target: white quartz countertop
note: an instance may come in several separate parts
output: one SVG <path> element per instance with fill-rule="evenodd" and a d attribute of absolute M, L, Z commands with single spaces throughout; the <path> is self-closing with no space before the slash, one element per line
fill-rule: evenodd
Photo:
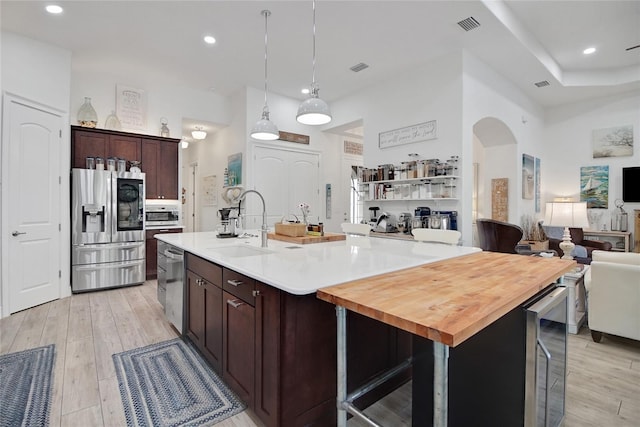
<path fill-rule="evenodd" d="M 331 242 L 302 245 L 272 240 L 268 240 L 268 248 L 261 248 L 257 231 L 248 231 L 256 237 L 238 238 L 218 238 L 215 232 L 156 234 L 155 238 L 222 266 L 233 270 L 290 293 L 300 295 L 315 293 L 318 289 L 350 281 L 404 269 L 480 251 L 479 248 L 455 246 L 441 244 L 357 236 L 347 236 L 346 240 Z"/>

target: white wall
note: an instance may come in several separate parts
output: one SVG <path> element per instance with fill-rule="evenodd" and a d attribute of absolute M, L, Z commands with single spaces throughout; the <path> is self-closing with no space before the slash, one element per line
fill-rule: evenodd
<path fill-rule="evenodd" d="M 65 122 L 69 121 L 69 98 L 71 59 L 71 52 L 66 50 L 8 32 L 0 33 L 1 45 L 0 89 L 2 93 L 10 93 L 59 111 Z M 70 295 L 70 240 L 63 237 L 60 248 L 61 266 L 61 297 Z M 8 314 L 8 302 L 4 296 L 8 291 L 6 257 L 2 256 L 0 276 L 3 280 L 0 289 L 0 317 Z M 62 140 L 64 145 L 59 155 L 60 171 L 70 170 L 69 127 L 64 125 Z M 61 236 L 70 236 L 68 217 L 69 193 L 63 185 L 60 216 L 63 219 Z M 6 198 L 6 194 L 2 190 L 2 222 L 0 226 L 2 233 L 2 253 L 5 253 L 8 244 L 7 239 L 9 235 L 5 225 L 9 207 Z M 2 153 L 8 153 L 8 141 L 2 139 Z M 7 169 L 6 159 L 2 157 L 3 180 Z"/>
<path fill-rule="evenodd" d="M 529 98 L 511 82 L 499 74 L 468 52 L 463 52 L 464 66 L 463 132 L 465 143 L 465 155 L 467 147 L 473 151 L 473 125 L 484 118 L 491 117 L 502 121 L 513 134 L 516 141 L 515 147 L 505 146 L 488 148 L 485 154 L 485 162 L 481 167 L 483 178 L 483 216 L 491 217 L 491 178 L 509 178 L 509 222 L 519 224 L 522 214 L 539 215 L 535 213 L 534 200 L 526 200 L 522 198 L 522 181 L 521 170 L 523 153 L 540 158 L 543 172 L 545 167 L 543 130 L 544 124 L 544 110 Z M 471 215 L 471 205 L 465 202 L 471 200 L 472 185 L 464 186 L 464 215 Z M 467 158 L 474 159 L 472 154 L 463 156 L 464 167 L 468 167 Z M 545 185 L 543 173 L 541 188 Z"/>
<path fill-rule="evenodd" d="M 335 126 L 356 121 L 362 119 L 364 128 L 364 166 L 369 167 L 390 163 L 397 164 L 411 160 L 408 153 L 418 153 L 421 159 L 430 159 L 437 158 L 444 161 L 452 156 L 463 156 L 462 121 L 462 57 L 460 52 L 443 56 L 418 68 L 394 77 L 386 81 L 342 99 L 332 104 Z M 424 122 L 431 120 L 437 120 L 437 139 L 419 142 L 382 149 L 378 145 L 378 133 Z M 416 206 L 427 206 L 437 210 L 460 210 L 463 201 L 424 202 L 388 201 L 378 204 L 383 210 L 396 215 L 402 212 L 413 212 Z M 463 231 L 463 242 L 471 244 L 470 221 L 459 216 L 459 226 Z M 465 176 L 471 176 L 471 171 L 462 170 L 458 173 L 464 177 L 458 182 L 458 189 L 465 183 Z M 368 215 L 367 207 L 364 214 Z"/>
<path fill-rule="evenodd" d="M 84 97 L 90 97 L 98 116 L 98 127 L 103 129 L 106 117 L 116 109 L 116 85 L 121 84 L 146 91 L 147 101 L 147 130 L 137 130 L 133 132 L 152 135 L 160 135 L 160 117 L 167 117 L 171 137 L 178 138 L 182 137 L 182 119 L 187 118 L 223 124 L 227 124 L 231 119 L 230 100 L 210 91 L 198 91 L 184 87 L 178 87 L 169 85 L 162 81 L 161 76 L 128 74 L 117 73 L 112 70 L 104 70 L 97 67 L 88 67 L 74 64 L 72 69 L 71 82 L 71 124 L 77 124 L 76 118 L 78 110 L 84 101 Z"/>
<path fill-rule="evenodd" d="M 598 210 L 603 213 L 602 220 L 610 230 L 610 214 L 615 207 L 614 202 L 622 197 L 622 181 L 621 172 L 623 167 L 640 166 L 640 90 L 626 94 L 548 109 L 546 113 L 545 129 L 543 135 L 543 146 L 542 181 L 548 183 L 543 189 L 543 203 L 551 200 L 555 197 L 572 197 L 579 201 L 580 183 L 580 168 L 584 166 L 609 165 L 609 210 Z M 634 151 L 631 157 L 592 158 L 592 130 L 633 124 L 634 134 Z M 640 209 L 640 203 L 629 203 L 623 207 L 631 215 L 633 209 Z"/>

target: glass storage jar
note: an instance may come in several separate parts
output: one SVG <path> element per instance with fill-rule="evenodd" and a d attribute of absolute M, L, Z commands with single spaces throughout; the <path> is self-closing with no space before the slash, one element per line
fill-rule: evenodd
<path fill-rule="evenodd" d="M 83 127 L 96 128 L 98 120 L 97 114 L 95 110 L 91 104 L 91 97 L 85 97 L 83 104 L 78 111 L 77 121 Z"/>

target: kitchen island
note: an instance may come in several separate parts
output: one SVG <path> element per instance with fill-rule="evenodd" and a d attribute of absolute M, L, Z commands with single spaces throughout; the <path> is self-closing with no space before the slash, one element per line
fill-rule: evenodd
<path fill-rule="evenodd" d="M 357 282 L 361 287 L 368 282 L 386 281 L 386 288 L 372 287 L 378 299 L 410 304 L 428 304 L 433 299 L 429 292 L 407 295 L 411 285 L 430 282 L 430 264 L 437 268 L 454 260 L 464 260 L 480 249 L 420 242 L 350 236 L 344 241 L 302 245 L 270 240 L 267 248 L 260 248 L 258 236 L 242 239 L 218 239 L 215 233 L 162 234 L 155 237 L 187 251 L 186 310 L 187 336 L 191 338 L 214 367 L 267 426 L 336 425 L 336 389 L 337 321 L 331 298 L 321 292 L 321 296 L 332 304 L 316 298 L 316 291 L 349 282 Z M 430 339 L 440 335 L 423 334 L 389 319 L 364 310 L 359 314 L 357 297 L 348 308 L 354 312 L 341 325 L 349 331 L 346 346 L 350 349 L 345 368 L 350 372 L 345 386 L 351 390 L 411 357 L 411 334 L 417 333 Z M 464 282 L 454 280 L 461 271 L 451 272 L 451 280 L 471 297 L 498 285 L 485 279 L 481 271 Z M 512 309 L 539 290 L 541 278 L 536 278 L 536 285 L 504 302 L 496 313 L 485 313 L 484 323 L 477 324 L 480 330 L 502 311 Z M 447 303 L 446 296 L 438 303 L 451 319 L 457 316 L 456 307 Z M 411 377 L 406 375 L 377 390 L 383 395 Z M 571 268 L 572 263 L 551 261 L 559 276 Z M 358 400 L 354 404 L 365 406 L 375 400 L 376 395 Z M 510 256 L 526 265 L 530 257 Z M 410 283 L 401 275 L 412 271 Z M 532 278 L 517 278 L 520 283 L 530 282 Z M 466 333 L 473 335 L 473 329 L 465 328 Z"/>

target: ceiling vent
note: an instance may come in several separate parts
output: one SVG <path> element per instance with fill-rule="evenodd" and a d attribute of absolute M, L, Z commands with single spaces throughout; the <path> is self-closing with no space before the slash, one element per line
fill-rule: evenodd
<path fill-rule="evenodd" d="M 361 62 L 351 67 L 350 68 L 351 71 L 355 72 L 359 72 L 369 67 L 369 65 Z"/>
<path fill-rule="evenodd" d="M 547 81 L 546 80 L 542 81 L 534 83 L 535 85 L 536 86 L 540 88 L 543 87 L 548 86 L 551 84 Z"/>
<path fill-rule="evenodd" d="M 480 24 L 476 19 L 472 17 L 469 17 L 457 23 L 457 24 L 466 31 L 469 31 L 479 27 L 481 25 Z"/>

